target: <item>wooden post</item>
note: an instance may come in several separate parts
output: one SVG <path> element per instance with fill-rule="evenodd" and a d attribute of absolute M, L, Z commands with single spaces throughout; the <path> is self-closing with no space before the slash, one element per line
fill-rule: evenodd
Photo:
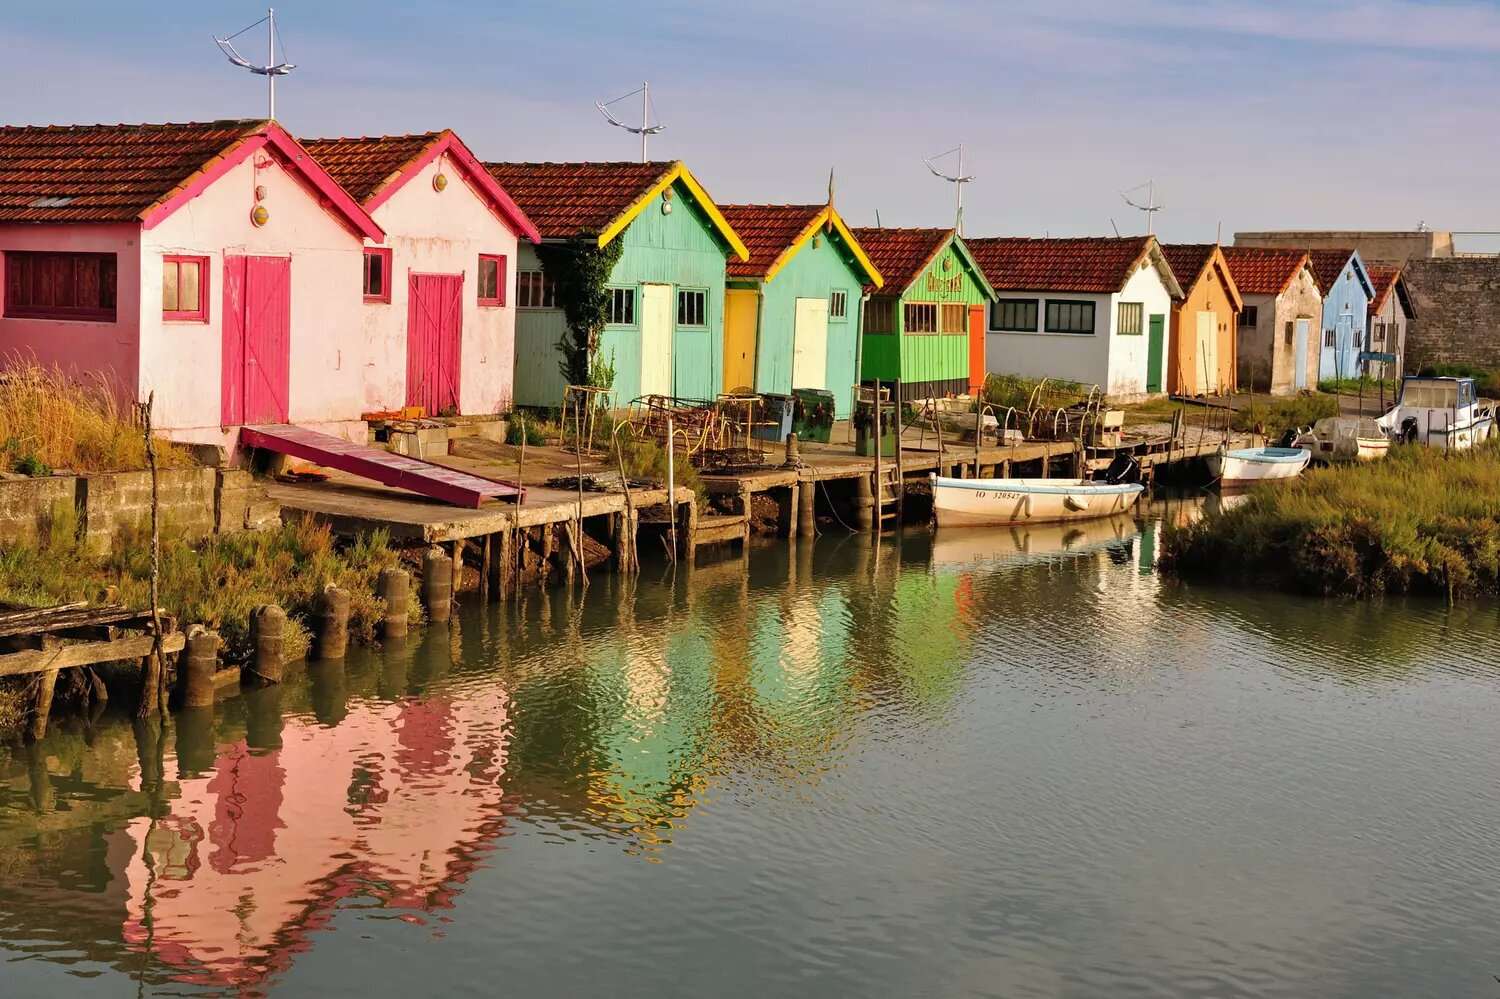
<path fill-rule="evenodd" d="M 180 660 L 181 666 L 179 673 L 180 706 L 185 709 L 211 707 L 215 700 L 215 676 L 220 638 L 215 632 L 207 630 L 200 625 L 193 625 L 188 632 L 186 648 Z"/>
<path fill-rule="evenodd" d="M 903 435 L 903 391 L 901 379 L 896 378 L 893 387 L 895 422 L 896 511 L 898 524 L 904 523 L 904 460 L 902 439 Z"/>
<path fill-rule="evenodd" d="M 871 483 L 871 476 L 867 474 L 861 474 L 855 477 L 856 492 L 855 497 L 855 526 L 859 529 L 865 531 L 871 530 L 873 522 L 872 511 L 873 503 Z"/>
<path fill-rule="evenodd" d="M 349 593 L 329 583 L 319 596 L 317 616 L 316 657 L 322 660 L 335 660 L 344 658 L 348 641 L 348 623 L 350 614 L 351 598 Z"/>
<path fill-rule="evenodd" d="M 36 742 L 45 738 L 57 680 L 60 673 L 60 669 L 48 669 L 37 675 L 37 688 L 33 703 L 32 713 L 28 728 L 28 735 L 31 741 Z"/>
<path fill-rule="evenodd" d="M 253 681 L 267 685 L 280 683 L 283 675 L 284 661 L 284 639 L 286 620 L 285 612 L 276 605 L 263 605 L 251 613 L 251 624 L 253 656 L 246 672 Z"/>
<path fill-rule="evenodd" d="M 792 537 L 796 534 L 797 500 L 797 485 L 793 483 L 787 487 L 776 491 L 776 499 L 778 511 L 777 536 L 783 538 Z M 748 487 L 743 487 L 742 492 L 745 512 L 748 520 L 749 508 L 749 496 Z"/>
<path fill-rule="evenodd" d="M 538 585 L 545 587 L 550 574 L 552 557 L 554 552 L 555 532 L 552 524 L 544 524 L 540 526 L 541 536 L 541 559 L 540 563 Z"/>
<path fill-rule="evenodd" d="M 490 586 L 496 600 L 503 601 L 507 594 L 510 567 L 513 557 L 510 542 L 510 530 L 495 532 L 491 537 L 488 550 L 491 561 L 489 566 Z"/>
<path fill-rule="evenodd" d="M 464 539 L 459 539 L 452 542 L 452 579 L 451 586 L 452 592 L 455 596 L 462 590 L 463 580 L 464 554 L 466 543 Z"/>
<path fill-rule="evenodd" d="M 884 483 L 882 463 L 883 441 L 882 437 L 883 407 L 880 395 L 881 383 L 877 378 L 874 383 L 874 437 L 873 512 L 872 527 L 878 534 L 884 528 Z"/>
<path fill-rule="evenodd" d="M 386 606 L 386 612 L 382 624 L 382 636 L 387 640 L 404 638 L 408 631 L 408 603 L 410 591 L 410 576 L 405 570 L 398 568 L 390 568 L 383 571 L 379 579 L 378 594 Z"/>
<path fill-rule="evenodd" d="M 491 597 L 492 587 L 492 535 L 486 533 L 479 542 L 480 552 L 480 592 L 482 601 L 488 603 Z"/>
<path fill-rule="evenodd" d="M 799 481 L 798 488 L 798 503 L 799 507 L 798 524 L 798 536 L 804 538 L 813 538 L 816 534 L 815 505 L 816 498 L 817 482 L 814 478 L 807 478 Z"/>
<path fill-rule="evenodd" d="M 682 516 L 685 521 L 684 530 L 678 532 L 678 555 L 687 557 L 691 562 L 695 562 L 698 515 L 696 500 L 694 499 L 680 505 L 682 509 Z M 674 527 L 677 520 L 674 516 Z"/>
<path fill-rule="evenodd" d="M 436 623 L 447 622 L 451 615 L 453 592 L 454 565 L 439 546 L 434 545 L 428 549 L 423 559 L 422 596 L 430 620 Z"/>
<path fill-rule="evenodd" d="M 150 611 L 154 638 L 152 651 L 143 664 L 142 677 L 142 694 L 137 710 L 138 717 L 147 717 L 164 709 L 166 677 L 165 665 L 161 649 L 162 627 L 159 612 L 160 538 L 159 529 L 159 487 L 153 427 L 154 389 L 141 409 L 141 417 L 145 449 L 151 484 L 150 526 L 151 530 L 149 592 Z"/>

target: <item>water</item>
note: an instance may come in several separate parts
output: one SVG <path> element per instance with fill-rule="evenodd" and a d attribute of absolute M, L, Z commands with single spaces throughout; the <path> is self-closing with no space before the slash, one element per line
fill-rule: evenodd
<path fill-rule="evenodd" d="M 882 546 L 831 537 L 792 552 L 778 546 L 670 578 L 653 568 L 632 584 L 600 576 L 584 598 L 531 594 L 520 607 L 471 608 L 398 651 L 353 653 L 345 671 L 314 669 L 279 688 L 225 701 L 208 714 L 178 715 L 166 736 L 116 717 L 58 725 L 41 747 L 0 749 L 0 995 L 187 995 L 1246 996 L 1495 995 L 1500 992 L 1500 805 L 1494 785 L 1500 738 L 1500 616 L 1495 607 L 1334 603 L 1174 586 L 1151 569 L 1161 524 L 1124 521 L 1073 531 L 916 536 Z"/>

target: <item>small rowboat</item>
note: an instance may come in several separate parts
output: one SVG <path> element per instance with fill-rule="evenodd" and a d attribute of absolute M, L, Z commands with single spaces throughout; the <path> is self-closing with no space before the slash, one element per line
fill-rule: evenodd
<path fill-rule="evenodd" d="M 1132 507 L 1145 488 L 1139 483 L 1112 483 L 1078 479 L 954 479 L 931 475 L 934 514 L 940 526 L 1002 526 L 1092 519 L 1124 513 Z"/>
<path fill-rule="evenodd" d="M 1309 431 L 1296 438 L 1295 446 L 1311 451 L 1313 460 L 1323 463 L 1348 463 L 1372 461 L 1385 457 L 1392 443 L 1375 419 L 1368 417 L 1329 417 L 1318 420 Z"/>
<path fill-rule="evenodd" d="M 1223 449 L 1208 458 L 1209 470 L 1219 481 L 1222 490 L 1244 489 L 1258 482 L 1291 478 L 1301 474 L 1310 461 L 1311 451 L 1300 448 L 1264 447 L 1227 450 Z"/>

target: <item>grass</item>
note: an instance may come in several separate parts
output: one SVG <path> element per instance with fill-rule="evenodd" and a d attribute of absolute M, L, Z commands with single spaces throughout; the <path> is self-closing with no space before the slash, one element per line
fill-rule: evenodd
<path fill-rule="evenodd" d="M 383 613 L 383 602 L 374 596 L 379 572 L 398 563 L 382 531 L 345 546 L 337 545 L 326 527 L 304 522 L 285 525 L 275 531 L 218 536 L 196 545 L 167 542 L 164 530 L 159 603 L 183 624 L 200 623 L 219 631 L 224 640 L 226 660 L 242 661 L 250 652 L 249 620 L 252 609 L 266 603 L 280 604 L 293 624 L 287 643 L 287 658 L 300 658 L 308 649 L 309 635 L 306 622 L 314 613 L 316 597 L 326 583 L 333 583 L 351 592 L 350 634 L 370 643 Z M 118 586 L 121 602 L 138 607 L 149 606 L 150 543 L 140 538 L 117 544 L 111 553 L 101 556 L 88 553 L 78 539 L 72 505 L 62 504 L 54 513 L 45 542 L 38 546 L 15 546 L 0 551 L 0 600 L 33 605 L 97 598 L 105 586 Z M 414 598 L 408 605 L 414 613 L 418 606 Z"/>
<path fill-rule="evenodd" d="M 992 373 L 987 375 L 981 394 L 985 403 L 999 409 L 1011 407 L 1021 410 L 1027 409 L 1038 386 L 1044 380 L 1029 378 L 1017 375 Z M 1054 379 L 1047 379 L 1039 404 L 1045 408 L 1063 408 L 1083 400 L 1089 390 L 1081 384 Z"/>
<path fill-rule="evenodd" d="M 30 475 L 46 475 L 60 469 L 82 472 L 136 470 L 146 468 L 145 447 L 140 428 L 121 408 L 114 393 L 102 378 L 72 378 L 57 368 L 47 368 L 25 360 L 9 359 L 0 381 L 0 471 L 15 471 Z M 184 449 L 165 445 L 158 447 L 158 460 L 161 467 L 186 466 L 193 460 Z"/>
<path fill-rule="evenodd" d="M 1382 384 L 1380 379 L 1366 378 L 1329 378 L 1318 381 L 1318 391 L 1333 394 L 1357 395 L 1362 392 L 1367 396 L 1378 396 L 1381 390 Z M 1387 396 L 1394 396 L 1398 382 L 1394 379 L 1386 379 L 1384 385 Z"/>
<path fill-rule="evenodd" d="M 1264 400 L 1257 399 L 1235 412 L 1231 422 L 1234 429 L 1244 431 L 1261 431 L 1269 438 L 1279 438 L 1287 429 L 1310 426 L 1320 419 L 1338 415 L 1339 405 L 1337 396 L 1318 394 L 1301 394 Z"/>
<path fill-rule="evenodd" d="M 1167 535 L 1163 568 L 1185 578 L 1270 586 L 1317 594 L 1365 597 L 1388 593 L 1427 593 L 1453 598 L 1500 594 L 1500 447 L 1491 445 L 1453 454 L 1415 446 L 1394 448 L 1387 460 L 1363 465 L 1310 470 L 1294 481 L 1253 491 L 1240 506 L 1206 515 L 1200 522 Z"/>

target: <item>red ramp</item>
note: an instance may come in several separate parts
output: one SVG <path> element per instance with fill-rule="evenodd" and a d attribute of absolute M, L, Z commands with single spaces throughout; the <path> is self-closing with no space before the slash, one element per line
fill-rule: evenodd
<path fill-rule="evenodd" d="M 241 440 L 244 445 L 261 448 L 350 473 L 389 486 L 404 489 L 458 506 L 477 508 L 487 499 L 520 499 L 523 494 L 516 486 L 366 445 L 353 443 L 337 437 L 290 425 L 262 425 L 242 427 Z"/>

